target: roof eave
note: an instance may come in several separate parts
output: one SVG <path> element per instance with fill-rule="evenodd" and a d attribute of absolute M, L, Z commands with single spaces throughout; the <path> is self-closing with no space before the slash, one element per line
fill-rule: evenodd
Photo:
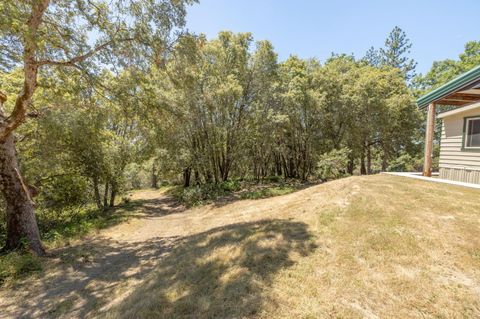
<path fill-rule="evenodd" d="M 457 91 L 464 89 L 475 82 L 480 80 L 480 66 L 477 67 L 461 75 L 447 83 L 436 89 L 417 99 L 417 104 L 419 108 L 424 108 L 429 104 L 433 102 L 437 101 Z"/>

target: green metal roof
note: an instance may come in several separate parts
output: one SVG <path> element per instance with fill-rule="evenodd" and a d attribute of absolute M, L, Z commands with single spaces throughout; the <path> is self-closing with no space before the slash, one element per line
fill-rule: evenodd
<path fill-rule="evenodd" d="M 459 90 L 480 79 L 480 66 L 478 66 L 463 74 L 432 91 L 421 97 L 417 101 L 418 108 L 422 108 L 433 102 L 437 101 Z"/>

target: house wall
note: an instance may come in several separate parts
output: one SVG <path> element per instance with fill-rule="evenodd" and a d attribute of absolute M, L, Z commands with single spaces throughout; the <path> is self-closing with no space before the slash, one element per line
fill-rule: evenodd
<path fill-rule="evenodd" d="M 440 152 L 440 178 L 458 181 L 480 184 L 480 152 L 472 151 L 462 151 L 463 135 L 464 117 L 480 116 L 480 110 L 476 109 L 463 113 L 450 116 L 443 119 Z"/>

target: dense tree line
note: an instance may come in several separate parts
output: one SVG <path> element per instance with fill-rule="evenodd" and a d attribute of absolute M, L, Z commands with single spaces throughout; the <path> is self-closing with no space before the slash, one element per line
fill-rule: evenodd
<path fill-rule="evenodd" d="M 322 154 L 345 148 L 349 160 L 344 172 L 352 173 L 357 169 L 363 174 L 387 168 L 389 160 L 406 150 L 414 150 L 413 138 L 419 125 L 419 115 L 402 73 L 398 69 L 386 66 L 375 67 L 349 56 L 333 56 L 323 65 L 315 60 L 303 60 L 293 56 L 280 64 L 272 46 L 267 40 L 254 43 L 250 34 L 235 34 L 224 32 L 216 39 L 208 41 L 203 37 L 186 37 L 175 48 L 164 69 L 155 69 L 152 73 L 154 83 L 162 83 L 158 93 L 173 112 L 167 112 L 160 117 L 167 123 L 174 123 L 165 128 L 166 137 L 160 141 L 160 147 L 166 150 L 166 154 L 180 154 L 177 171 L 183 171 L 184 184 L 220 182 L 232 177 L 259 179 L 274 175 L 305 180 L 317 177 L 317 162 Z M 382 162 L 374 168 L 374 162 Z"/>

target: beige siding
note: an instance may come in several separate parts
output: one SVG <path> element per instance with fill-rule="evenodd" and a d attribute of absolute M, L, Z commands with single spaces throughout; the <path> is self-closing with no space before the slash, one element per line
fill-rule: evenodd
<path fill-rule="evenodd" d="M 480 183 L 480 152 L 468 152 L 462 151 L 464 117 L 480 116 L 480 112 L 479 109 L 457 115 L 447 117 L 443 119 L 440 154 L 440 173 L 441 177 L 454 180 L 470 182 Z"/>

